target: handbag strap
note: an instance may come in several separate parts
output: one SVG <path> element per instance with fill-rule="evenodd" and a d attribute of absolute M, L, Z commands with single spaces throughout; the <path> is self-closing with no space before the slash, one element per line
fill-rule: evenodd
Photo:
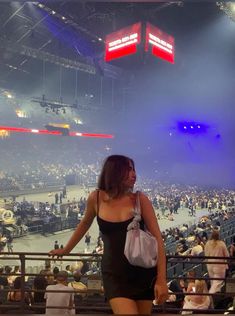
<path fill-rule="evenodd" d="M 140 191 L 136 191 L 136 202 L 134 212 L 135 215 L 141 215 L 141 211 L 140 198 Z"/>
<path fill-rule="evenodd" d="M 141 220 L 141 215 L 140 198 L 140 191 L 136 191 L 136 201 L 134 211 L 134 215 L 133 219 L 129 225 L 128 224 L 127 231 L 128 231 L 132 229 L 139 229 L 139 223 Z"/>

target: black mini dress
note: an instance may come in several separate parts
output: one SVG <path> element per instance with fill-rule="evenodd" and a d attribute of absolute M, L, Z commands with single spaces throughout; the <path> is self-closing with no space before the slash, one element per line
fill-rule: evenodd
<path fill-rule="evenodd" d="M 112 222 L 104 220 L 99 217 L 99 211 L 96 218 L 101 232 L 104 245 L 104 250 L 101 265 L 105 295 L 108 300 L 117 297 L 123 297 L 135 300 L 154 300 L 154 286 L 156 278 L 156 267 L 150 268 L 144 268 L 131 265 L 126 258 L 124 254 L 124 250 L 126 237 L 127 227 L 133 218 L 122 222 Z M 141 225 L 143 228 L 143 220 Z"/>

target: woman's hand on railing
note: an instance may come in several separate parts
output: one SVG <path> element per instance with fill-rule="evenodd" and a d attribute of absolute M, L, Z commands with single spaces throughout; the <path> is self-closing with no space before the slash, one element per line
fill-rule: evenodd
<path fill-rule="evenodd" d="M 53 257 L 57 256 L 58 258 L 63 256 L 64 255 L 68 254 L 68 253 L 65 248 L 58 248 L 60 249 L 55 249 L 51 250 L 48 254 L 49 254 L 49 256 Z"/>

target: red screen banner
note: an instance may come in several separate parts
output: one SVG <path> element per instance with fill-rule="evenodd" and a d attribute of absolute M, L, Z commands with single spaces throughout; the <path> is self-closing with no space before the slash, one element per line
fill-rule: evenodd
<path fill-rule="evenodd" d="M 105 61 L 110 61 L 114 59 L 122 57 L 127 55 L 134 54 L 137 52 L 137 46 L 141 41 L 141 24 L 140 22 L 135 24 L 128 27 L 122 29 L 116 32 L 109 34 L 106 36 L 105 57 Z"/>
<path fill-rule="evenodd" d="M 152 54 L 156 56 L 169 62 L 174 63 L 174 39 L 172 36 L 165 33 L 158 28 L 154 26 L 147 22 L 146 27 L 146 36 L 145 51 L 149 51 L 151 46 L 151 50 Z"/>

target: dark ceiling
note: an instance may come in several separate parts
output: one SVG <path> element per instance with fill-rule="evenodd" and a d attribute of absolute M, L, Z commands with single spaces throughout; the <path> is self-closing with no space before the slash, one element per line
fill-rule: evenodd
<path fill-rule="evenodd" d="M 120 152 L 143 156 L 143 163 L 146 164 L 145 155 L 163 162 L 173 174 L 187 177 L 185 162 L 188 162 L 188 172 L 195 170 L 195 179 L 199 173 L 204 177 L 210 168 L 211 184 L 216 173 L 218 181 L 234 183 L 235 158 L 234 141 L 235 129 L 234 125 L 235 47 L 234 35 L 235 25 L 213 1 L 142 3 L 112 2 L 43 1 L 43 8 L 38 7 L 38 3 L 28 2 L 0 2 L 0 87 L 29 97 L 45 95 L 56 100 L 61 96 L 64 101 L 72 103 L 77 99 L 89 110 L 71 114 L 71 118 L 79 114 L 89 126 L 80 126 L 76 130 L 115 134 L 114 142 Z M 127 63 L 121 60 L 117 67 L 103 62 L 105 35 L 139 21 L 148 21 L 175 38 L 175 65 L 158 59 L 136 62 L 135 58 L 129 58 Z M 175 126 L 179 120 L 184 120 L 204 122 L 210 126 L 210 132 L 204 137 L 190 137 L 178 133 Z M 6 113 L 10 107 L 2 102 L 0 94 L 0 124 L 6 123 Z M 30 122 L 34 116 L 43 121 L 35 109 L 35 104 L 29 104 L 34 108 L 31 112 Z M 53 113 L 55 122 L 61 118 L 68 121 L 68 113 L 63 117 Z M 22 107 L 28 105 L 22 102 Z M 52 114 L 48 120 L 52 121 Z M 67 67 L 70 63 L 74 66 Z"/>
<path fill-rule="evenodd" d="M 27 57 L 22 54 L 21 47 L 26 46 L 41 51 L 89 64 L 94 65 L 97 72 L 97 61 L 101 63 L 101 68 L 104 67 L 102 64 L 105 36 L 109 33 L 139 21 L 147 21 L 156 24 L 166 32 L 172 34 L 176 39 L 178 49 L 180 49 L 187 37 L 191 36 L 192 32 L 202 27 L 222 14 L 214 2 L 206 3 L 201 2 L 197 3 L 170 2 L 158 3 L 118 3 L 86 2 L 80 3 L 68 1 L 43 1 L 45 8 L 40 8 L 32 2 L 6 2 L 0 4 L 0 22 L 1 26 L 0 41 L 1 41 L 0 48 L 1 57 L 0 64 L 0 85 L 6 85 L 14 79 L 17 72 L 25 79 L 34 77 L 37 69 L 39 68 L 39 75 L 42 70 L 41 62 L 36 58 Z M 55 15 L 48 13 L 48 9 L 56 11 Z M 63 15 L 66 19 L 64 20 L 60 19 Z M 98 72 L 103 70 L 99 68 Z M 103 41 L 99 41 L 101 37 Z"/>
<path fill-rule="evenodd" d="M 42 7 L 39 6 L 39 2 L 0 2 L 0 88 L 9 89 L 29 97 L 45 95 L 55 99 L 63 97 L 65 102 L 73 102 L 78 99 L 83 105 L 109 109 L 126 107 L 129 98 L 138 88 L 135 84 L 139 78 L 149 77 L 149 72 L 153 67 L 152 62 L 148 65 L 136 64 L 135 58 L 129 58 L 126 64 L 119 63 L 118 67 L 103 62 L 105 39 L 106 35 L 121 28 L 140 21 L 148 21 L 175 37 L 176 47 L 176 61 L 174 69 L 165 63 L 158 62 L 153 66 L 157 69 L 163 67 L 167 71 L 174 72 L 185 71 L 192 61 L 187 56 L 186 50 L 187 46 L 193 44 L 193 35 L 225 14 L 212 2 L 183 3 L 185 2 L 131 3 L 90 2 L 64 1 L 57 1 L 42 1 Z M 76 79 L 74 67 L 66 68 L 61 61 L 56 64 L 57 57 L 66 58 L 66 67 L 70 62 L 80 62 L 80 67 Z M 47 58 L 48 53 L 51 59 Z"/>

